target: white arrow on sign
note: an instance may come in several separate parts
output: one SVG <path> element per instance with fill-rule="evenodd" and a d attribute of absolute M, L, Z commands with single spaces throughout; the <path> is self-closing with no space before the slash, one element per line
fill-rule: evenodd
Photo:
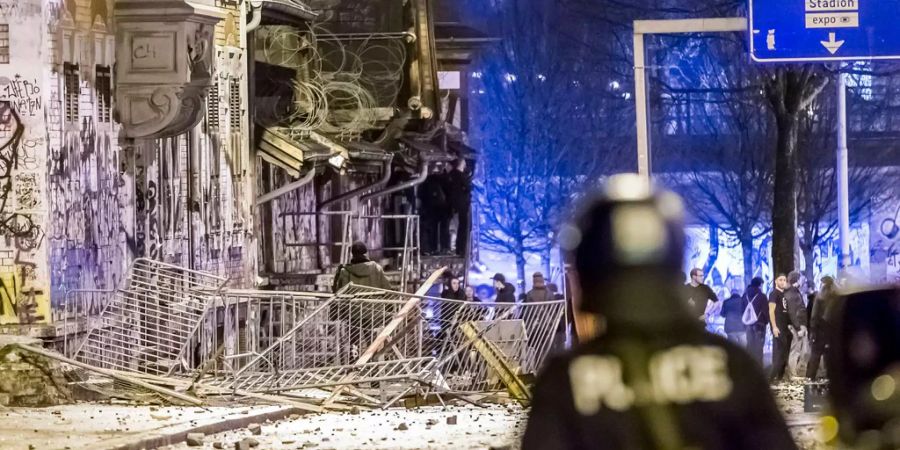
<path fill-rule="evenodd" d="M 832 55 L 835 54 L 844 43 L 844 40 L 836 41 L 836 33 L 829 33 L 829 41 L 820 41 L 821 43 Z"/>

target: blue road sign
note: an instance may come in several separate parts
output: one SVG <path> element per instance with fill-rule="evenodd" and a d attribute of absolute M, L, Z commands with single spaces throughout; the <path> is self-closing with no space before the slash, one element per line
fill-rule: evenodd
<path fill-rule="evenodd" d="M 749 0 L 750 20 L 750 47 L 752 60 L 759 62 L 790 62 L 877 59 L 900 59 L 900 0 Z"/>

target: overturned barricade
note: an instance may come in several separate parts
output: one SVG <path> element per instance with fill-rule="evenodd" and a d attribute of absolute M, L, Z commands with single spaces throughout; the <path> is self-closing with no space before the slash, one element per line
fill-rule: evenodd
<path fill-rule="evenodd" d="M 511 396 L 526 404 L 530 398 L 523 375 L 536 373 L 549 353 L 565 309 L 563 301 L 517 304 L 455 301 L 424 296 L 441 272 L 436 272 L 413 294 L 349 284 L 335 294 L 225 289 L 225 279 L 142 258 L 133 264 L 124 287 L 111 296 L 99 317 L 85 322 L 94 325 L 74 348 L 74 360 L 86 366 L 164 384 L 201 395 L 276 396 L 293 399 L 314 388 L 325 393 L 318 401 L 326 407 L 344 401 L 387 407 L 409 394 L 464 396 L 470 393 L 508 390 Z"/>

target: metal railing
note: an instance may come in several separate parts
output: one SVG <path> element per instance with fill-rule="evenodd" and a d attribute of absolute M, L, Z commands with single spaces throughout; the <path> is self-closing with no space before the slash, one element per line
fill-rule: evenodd
<path fill-rule="evenodd" d="M 61 313 L 62 317 L 58 317 L 56 322 L 62 324 L 57 329 L 57 336 L 62 336 L 63 342 L 63 354 L 69 357 L 73 355 L 91 329 L 95 327 L 99 321 L 102 313 L 115 296 L 116 290 L 94 290 L 79 289 L 66 292 Z"/>
<path fill-rule="evenodd" d="M 97 367 L 158 375 L 170 375 L 177 371 L 194 369 L 187 363 L 196 355 L 195 337 L 201 324 L 202 319 L 224 287 L 225 279 L 208 274 L 156 261 L 141 258 L 134 261 L 130 269 L 124 288 L 119 290 L 103 311 L 99 321 L 90 331 L 75 353 L 75 359 Z"/>
<path fill-rule="evenodd" d="M 538 372 L 551 348 L 566 306 L 564 300 L 524 304 L 469 302 L 449 300 L 349 284 L 335 294 L 225 289 L 223 278 L 140 258 L 130 268 L 125 287 L 114 294 L 102 291 L 73 291 L 67 298 L 67 316 L 91 326 L 74 353 L 77 360 L 96 367 L 148 374 L 196 378 L 203 384 L 259 393 L 329 386 L 350 386 L 383 381 L 405 381 L 408 390 L 416 386 L 455 392 L 491 391 L 505 387 L 527 401 L 527 392 L 518 375 Z M 429 278 L 429 283 L 437 279 L 438 271 Z"/>
<path fill-rule="evenodd" d="M 435 370 L 441 373 L 447 390 L 470 392 L 497 389 L 502 381 L 495 362 L 500 358 L 519 374 L 534 373 L 541 367 L 550 349 L 565 308 L 564 301 L 519 304 L 468 302 L 422 297 L 416 308 L 402 322 L 376 356 L 380 364 L 364 363 L 366 371 L 351 364 L 370 346 L 379 332 L 387 326 L 414 295 L 360 286 L 348 285 L 332 298 L 319 305 L 269 348 L 259 354 L 238 372 L 233 386 L 249 391 L 289 390 L 318 386 L 324 381 L 314 379 L 313 375 L 330 379 L 326 375 L 360 372 L 353 380 L 353 384 L 368 383 L 398 376 L 396 371 L 406 362 L 428 358 L 434 360 L 427 369 L 402 372 L 406 377 L 419 376 Z M 489 358 L 478 352 L 479 343 L 487 343 L 496 353 Z M 464 327 L 474 330 L 464 334 Z"/>

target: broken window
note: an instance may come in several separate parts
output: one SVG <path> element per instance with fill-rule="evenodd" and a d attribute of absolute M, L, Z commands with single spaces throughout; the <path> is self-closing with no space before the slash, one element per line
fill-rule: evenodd
<path fill-rule="evenodd" d="M 109 66 L 98 66 L 96 68 L 96 85 L 97 107 L 97 114 L 98 122 L 103 123 L 109 123 L 111 120 L 111 71 Z"/>
<path fill-rule="evenodd" d="M 65 118 L 67 122 L 77 122 L 79 118 L 78 103 L 79 89 L 79 81 L 78 66 L 70 63 L 64 63 L 64 90 L 65 112 Z"/>
<path fill-rule="evenodd" d="M 0 24 L 0 64 L 8 64 L 10 61 L 10 43 L 9 28 L 9 24 Z"/>

